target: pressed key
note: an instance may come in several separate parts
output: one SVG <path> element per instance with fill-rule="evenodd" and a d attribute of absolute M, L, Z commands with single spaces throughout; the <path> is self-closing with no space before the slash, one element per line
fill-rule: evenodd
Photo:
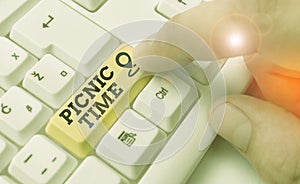
<path fill-rule="evenodd" d="M 108 0 L 72 0 L 75 2 L 79 4 L 85 8 L 90 11 L 94 11 L 98 9 L 101 5 L 105 3 Z"/>
<path fill-rule="evenodd" d="M 16 184 L 13 180 L 6 176 L 0 176 L 0 183 L 3 184 Z"/>
<path fill-rule="evenodd" d="M 23 86 L 53 108 L 59 108 L 67 99 L 74 91 L 77 88 L 74 86 L 75 82 L 80 84 L 85 80 L 80 74 L 76 74 L 74 70 L 53 56 L 51 55 L 46 55 L 28 71 L 23 81 Z"/>
<path fill-rule="evenodd" d="M 120 172 L 124 174 L 131 179 L 136 179 L 139 175 L 143 168 L 144 167 L 133 167 L 139 165 L 145 165 L 151 162 L 155 155 L 164 144 L 164 138 L 167 136 L 161 130 L 153 125 L 149 121 L 132 110 L 128 108 L 122 115 L 114 125 L 109 131 L 101 140 L 97 146 L 96 151 L 99 156 L 113 160 L 117 162 L 123 163 L 129 167 L 125 170 L 124 167 L 118 168 L 118 166 L 112 161 L 111 165 L 117 168 Z"/>
<path fill-rule="evenodd" d="M 7 166 L 10 161 L 17 152 L 17 147 L 2 137 L 0 135 L 0 172 L 1 172 L 3 168 Z"/>
<path fill-rule="evenodd" d="M 99 140 L 113 124 L 119 115 L 121 115 L 141 89 L 145 86 L 150 79 L 150 76 L 139 80 L 143 73 L 131 60 L 132 48 L 122 45 L 102 65 L 68 100 L 52 117 L 46 127 L 46 133 L 53 138 L 78 157 L 85 157 L 99 141 Z M 128 97 L 129 90 L 131 98 Z M 133 83 L 135 87 L 131 89 Z"/>
<path fill-rule="evenodd" d="M 46 122 L 51 116 L 52 112 L 49 108 L 44 105 L 35 98 L 22 89 L 18 87 L 11 87 L 0 99 L 0 108 L 1 106 L 0 115 L 0 131 L 4 134 L 10 139 L 20 145 L 24 145 Z"/>
<path fill-rule="evenodd" d="M 133 108 L 142 115 L 147 118 L 154 123 L 167 132 L 171 132 L 184 116 L 191 105 L 196 101 L 198 97 L 197 90 L 181 79 L 177 76 L 170 73 L 166 74 L 168 75 L 156 76 L 152 79 L 138 96 L 133 104 Z"/>
<path fill-rule="evenodd" d="M 69 154 L 46 137 L 41 135 L 35 135 L 18 153 L 13 159 L 9 167 L 9 173 L 21 182 L 31 184 L 42 183 L 53 184 L 62 183 L 75 168 L 77 164 L 76 159 Z"/>
<path fill-rule="evenodd" d="M 9 33 L 10 30 L 13 24 L 20 18 L 31 8 L 39 1 L 37 0 L 1 0 L 0 3 L 0 35 L 3 36 Z"/>
<path fill-rule="evenodd" d="M 38 60 L 32 56 L 24 50 L 11 41 L 4 37 L 0 37 L 0 70 L 0 86 L 4 88 L 4 89 L 8 89 L 10 87 L 19 83 L 23 78 L 28 69 Z"/>
<path fill-rule="evenodd" d="M 86 76 L 90 76 L 95 70 L 113 51 L 119 44 L 118 40 L 110 34 L 75 11 L 63 3 L 57 0 L 42 0 L 20 20 L 14 25 L 10 34 L 11 38 L 18 43 L 40 58 L 47 53 L 50 53 L 57 57 Z"/>
<path fill-rule="evenodd" d="M 197 5 L 203 1 L 201 0 L 161 0 L 157 6 L 157 11 L 163 15 L 168 18 L 170 18 L 191 8 Z"/>
<path fill-rule="evenodd" d="M 125 178 L 118 174 L 118 173 L 94 156 L 90 156 L 85 159 L 73 174 L 67 181 L 65 184 L 84 184 L 82 183 L 89 184 L 101 183 L 106 184 L 127 184 L 128 182 Z"/>

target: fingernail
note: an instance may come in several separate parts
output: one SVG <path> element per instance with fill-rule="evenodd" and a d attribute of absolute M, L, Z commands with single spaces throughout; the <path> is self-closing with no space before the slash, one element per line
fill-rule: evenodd
<path fill-rule="evenodd" d="M 230 103 L 226 103 L 226 105 L 223 119 L 222 124 L 218 133 L 221 136 L 235 146 L 242 151 L 246 152 L 251 138 L 252 132 L 252 126 L 251 121 L 243 111 L 237 107 Z M 215 111 L 224 111 L 224 105 L 223 105 L 216 107 Z"/>

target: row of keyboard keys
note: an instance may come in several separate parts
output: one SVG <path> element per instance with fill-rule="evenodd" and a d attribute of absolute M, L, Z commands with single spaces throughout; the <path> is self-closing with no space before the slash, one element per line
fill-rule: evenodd
<path fill-rule="evenodd" d="M 49 52 L 86 76 L 90 76 L 95 70 L 112 52 L 119 44 L 119 41 L 110 34 L 75 11 L 63 3 L 57 0 L 42 0 L 14 25 L 10 33 L 10 38 L 31 52 L 36 56 L 40 58 Z"/>
<path fill-rule="evenodd" d="M 0 37 L 0 48 L 1 46 L 0 53 L 0 66 L 1 64 L 0 73 L 0 86 L 7 90 L 9 88 L 12 86 L 17 85 L 23 78 L 26 72 L 37 60 L 32 56 L 24 50 L 11 41 L 4 37 Z"/>
<path fill-rule="evenodd" d="M 23 86 L 28 90 L 41 99 L 53 108 L 59 108 L 76 89 L 84 80 L 83 76 L 77 73 L 71 68 L 53 56 L 51 55 L 46 55 L 28 71 L 23 81 Z"/>
<path fill-rule="evenodd" d="M 43 126 L 52 115 L 52 111 L 47 107 L 40 102 L 35 98 L 22 89 L 18 87 L 11 87 L 0 99 L 0 103 L 1 107 L 0 114 L 0 131 L 8 137 L 19 145 L 23 145 Z"/>

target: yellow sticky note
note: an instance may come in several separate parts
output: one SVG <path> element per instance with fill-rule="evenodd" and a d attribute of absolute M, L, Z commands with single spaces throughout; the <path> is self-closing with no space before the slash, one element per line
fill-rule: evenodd
<path fill-rule="evenodd" d="M 122 45 L 104 62 L 101 66 L 72 96 L 53 116 L 48 123 L 46 129 L 46 133 L 75 155 L 82 158 L 89 154 L 89 153 L 111 126 L 115 123 L 117 119 L 131 103 L 138 94 L 152 77 L 148 76 L 135 65 L 132 60 L 132 53 L 133 49 L 131 47 Z"/>

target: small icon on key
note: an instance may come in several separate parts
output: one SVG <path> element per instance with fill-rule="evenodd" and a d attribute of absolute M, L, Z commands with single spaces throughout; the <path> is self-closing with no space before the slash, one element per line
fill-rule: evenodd
<path fill-rule="evenodd" d="M 186 2 L 185 2 L 182 0 L 178 0 L 178 2 L 184 4 L 182 5 L 187 5 Z"/>
<path fill-rule="evenodd" d="M 128 133 L 124 131 L 123 131 L 118 138 L 119 140 L 128 146 L 131 147 L 136 140 L 135 136 L 138 134 L 132 133 Z"/>

